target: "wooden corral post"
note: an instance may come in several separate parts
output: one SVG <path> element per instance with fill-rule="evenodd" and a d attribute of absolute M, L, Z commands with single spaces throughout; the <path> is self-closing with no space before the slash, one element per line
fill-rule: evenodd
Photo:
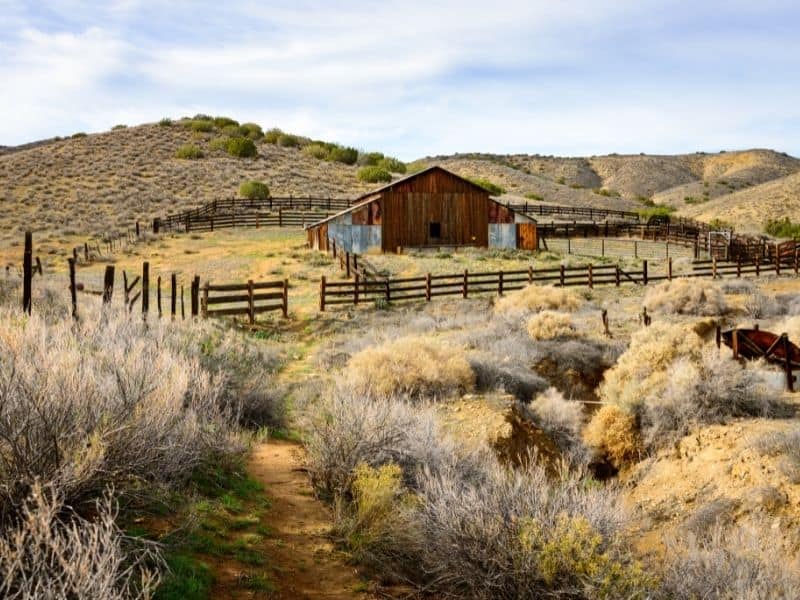
<path fill-rule="evenodd" d="M 158 234 L 160 229 L 160 219 L 156 217 L 153 221 L 153 226 L 152 226 L 154 234 Z"/>
<path fill-rule="evenodd" d="M 533 283 L 533 281 L 534 271 L 532 266 L 529 266 L 528 271 L 528 280 L 529 284 Z"/>
<path fill-rule="evenodd" d="M 84 258 L 86 263 L 90 262 L 89 261 L 89 249 L 88 244 L 86 241 L 84 244 Z"/>
<path fill-rule="evenodd" d="M 720 324 L 716 324 L 715 331 L 715 340 L 717 348 L 719 349 L 721 348 L 722 336 L 722 329 Z"/>
<path fill-rule="evenodd" d="M 143 264 L 142 279 L 142 310 L 143 316 L 147 317 L 146 316 L 149 310 L 149 262 L 144 260 Z"/>
<path fill-rule="evenodd" d="M 248 304 L 248 312 L 249 324 L 252 326 L 255 322 L 254 290 L 253 285 L 253 280 L 248 280 L 247 284 Z"/>
<path fill-rule="evenodd" d="M 615 283 L 616 287 L 620 287 L 620 269 L 618 264 L 616 265 L 615 266 Z"/>
<path fill-rule="evenodd" d="M 360 276 L 356 271 L 354 279 L 353 294 L 353 299 L 354 305 L 358 305 L 359 301 L 359 290 Z"/>
<path fill-rule="evenodd" d="M 135 226 L 135 230 L 136 238 L 139 239 L 140 235 L 140 223 L 137 221 L 136 220 Z"/>
<path fill-rule="evenodd" d="M 569 237 L 567 237 L 567 251 L 568 255 L 571 254 L 571 241 Z"/>
<path fill-rule="evenodd" d="M 760 256 L 756 255 L 755 259 L 756 275 L 758 278 L 760 275 Z"/>
<path fill-rule="evenodd" d="M 468 271 L 469 270 L 465 269 L 463 275 L 463 279 L 462 292 L 463 298 L 467 298 L 468 296 Z"/>
<path fill-rule="evenodd" d="M 778 277 L 781 273 L 781 259 L 779 253 L 777 244 L 776 243 L 774 247 L 775 253 L 775 273 Z"/>
<path fill-rule="evenodd" d="M 740 278 L 741 276 L 741 255 L 738 255 L 737 258 L 737 278 Z"/>
<path fill-rule="evenodd" d="M 712 257 L 712 279 L 716 279 L 717 277 L 717 261 L 716 257 Z"/>
<path fill-rule="evenodd" d="M 23 311 L 31 315 L 32 308 L 32 258 L 33 254 L 32 245 L 32 232 L 26 231 L 24 237 L 23 273 Z"/>
<path fill-rule="evenodd" d="M 283 225 L 282 213 L 282 209 L 283 208 L 279 207 L 278 212 L 278 223 L 279 227 L 282 227 Z"/>
<path fill-rule="evenodd" d="M 357 273 L 358 271 L 358 264 L 357 260 L 358 256 L 355 252 L 352 256 L 353 260 L 353 271 Z"/>
<path fill-rule="evenodd" d="M 182 320 L 185 320 L 185 314 L 184 293 L 184 286 L 185 285 L 181 284 L 180 289 L 180 298 L 181 316 Z"/>
<path fill-rule="evenodd" d="M 588 287 L 593 290 L 593 266 L 590 262 L 587 267 L 588 283 Z"/>
<path fill-rule="evenodd" d="M 203 293 L 202 296 L 200 309 L 202 318 L 207 319 L 208 317 L 208 307 L 209 285 L 210 285 L 208 281 L 206 281 L 202 289 Z"/>
<path fill-rule="evenodd" d="M 739 350 L 738 329 L 734 329 L 732 332 L 732 345 L 733 359 L 739 359 Z"/>
<path fill-rule="evenodd" d="M 282 312 L 284 318 L 288 318 L 288 290 L 289 286 L 288 282 L 288 278 L 285 278 L 283 284 Z"/>
<path fill-rule="evenodd" d="M 647 260 L 643 260 L 643 284 L 646 285 L 648 284 L 648 262 Z"/>
<path fill-rule="evenodd" d="M 638 258 L 638 243 L 635 239 L 634 242 L 634 258 Z"/>
<path fill-rule="evenodd" d="M 163 313 L 162 312 L 162 303 L 161 280 L 161 276 L 159 275 L 157 279 L 157 301 L 158 317 L 161 318 Z"/>
<path fill-rule="evenodd" d="M 322 275 L 320 285 L 320 311 L 323 312 L 325 311 L 325 307 L 326 285 L 326 277 Z"/>
<path fill-rule="evenodd" d="M 603 308 L 602 313 L 602 321 L 604 329 L 604 332 L 607 337 L 612 337 L 609 326 L 608 310 Z"/>
<path fill-rule="evenodd" d="M 426 301 L 430 302 L 431 300 L 431 275 L 429 271 L 426 275 L 426 292 L 425 290 L 426 297 Z"/>
<path fill-rule="evenodd" d="M 668 270 L 667 277 L 668 275 L 668 280 L 671 281 L 673 277 L 673 264 L 672 257 L 668 257 L 668 263 L 667 268 L 668 266 Z"/>
<path fill-rule="evenodd" d="M 191 296 L 190 302 L 191 306 L 191 317 L 196 318 L 199 314 L 199 292 L 200 280 L 199 276 L 195 276 L 192 281 L 191 286 L 190 296 Z"/>
<path fill-rule="evenodd" d="M 795 248 L 794 257 L 794 270 L 796 277 L 800 272 L 800 247 L 796 246 Z"/>
<path fill-rule="evenodd" d="M 504 275 L 502 270 L 500 270 L 498 274 L 498 295 L 502 297 L 504 290 Z"/>
<path fill-rule="evenodd" d="M 601 238 L 601 257 L 605 257 L 605 238 Z M 606 222 L 606 232 L 607 230 L 608 225 Z"/>
<path fill-rule="evenodd" d="M 43 268 L 42 263 L 39 256 L 36 256 L 35 260 L 36 264 L 35 268 L 34 269 L 34 273 L 38 273 L 41 277 L 43 274 Z"/>
<path fill-rule="evenodd" d="M 336 239 L 334 238 L 333 237 L 331 246 L 332 248 L 332 254 L 334 259 L 337 258 L 337 252 Z"/>
<path fill-rule="evenodd" d="M 391 302 L 391 296 L 390 279 L 387 278 L 385 281 L 385 297 L 387 304 Z"/>
<path fill-rule="evenodd" d="M 351 276 L 351 256 L 349 251 L 345 251 L 345 261 L 346 277 L 349 279 Z"/>
<path fill-rule="evenodd" d="M 560 265 L 559 276 L 560 286 L 563 287 L 565 286 L 565 266 L 563 263 Z"/>
<path fill-rule="evenodd" d="M 173 272 L 169 279 L 170 286 L 169 287 L 169 313 L 173 321 L 175 320 L 175 309 L 177 308 L 178 278 Z"/>
<path fill-rule="evenodd" d="M 72 317 L 77 319 L 77 290 L 76 283 L 75 262 L 75 258 L 68 258 L 69 270 L 69 281 L 72 311 Z"/>
<path fill-rule="evenodd" d="M 787 386 L 788 392 L 794 392 L 794 378 L 791 360 L 791 348 L 787 333 L 782 333 L 781 336 L 784 352 L 784 361 Z"/>
<path fill-rule="evenodd" d="M 103 304 L 110 304 L 112 300 L 114 283 L 114 277 L 115 267 L 112 265 L 107 265 L 105 269 L 103 292 L 102 300 Z"/>

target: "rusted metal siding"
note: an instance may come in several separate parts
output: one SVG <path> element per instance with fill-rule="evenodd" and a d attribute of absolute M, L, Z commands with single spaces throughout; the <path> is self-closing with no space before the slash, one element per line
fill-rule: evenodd
<path fill-rule="evenodd" d="M 534 251 L 538 249 L 538 240 L 537 227 L 535 223 L 516 223 L 517 235 L 517 248 L 527 250 Z"/>

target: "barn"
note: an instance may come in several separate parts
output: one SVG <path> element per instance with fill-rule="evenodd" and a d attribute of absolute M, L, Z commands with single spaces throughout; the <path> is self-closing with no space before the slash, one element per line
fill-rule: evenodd
<path fill-rule="evenodd" d="M 363 195 L 348 209 L 308 226 L 307 231 L 309 245 L 315 249 L 328 250 L 329 240 L 334 240 L 338 248 L 355 253 L 396 252 L 411 248 L 454 247 L 483 247 L 537 249 L 536 224 L 534 220 L 509 208 L 490 197 L 487 190 L 439 166 L 433 166 Z"/>

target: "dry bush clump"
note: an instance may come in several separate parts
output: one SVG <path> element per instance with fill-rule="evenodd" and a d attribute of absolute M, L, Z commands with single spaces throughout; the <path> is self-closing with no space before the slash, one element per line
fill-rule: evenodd
<path fill-rule="evenodd" d="M 139 542 L 137 547 L 132 547 L 132 543 L 117 526 L 115 505 L 109 494 L 97 501 L 94 518 L 90 522 L 70 512 L 52 487 L 44 488 L 37 483 L 32 486 L 30 497 L 24 502 L 19 517 L 0 537 L 0 594 L 4 598 L 31 600 L 39 598 L 101 598 L 109 600 L 139 598 L 151 598 L 159 582 L 157 567 L 161 564 L 156 547 L 148 547 Z"/>
<path fill-rule="evenodd" d="M 619 468 L 637 459 L 641 452 L 642 444 L 635 417 L 614 405 L 605 405 L 596 412 L 583 431 L 583 441 L 600 456 L 609 460 L 615 467 Z"/>
<path fill-rule="evenodd" d="M 643 328 L 632 335 L 629 348 L 622 354 L 616 364 L 606 372 L 599 391 L 602 400 L 618 405 L 631 412 L 635 412 L 648 396 L 658 394 L 666 387 L 669 377 L 668 370 L 675 360 L 682 357 L 699 357 L 702 345 L 702 339 L 688 327 L 661 323 L 655 323 L 649 327 Z"/>
<path fill-rule="evenodd" d="M 232 427 L 236 413 L 221 404 L 220 382 L 203 370 L 197 360 L 173 350 L 172 329 L 161 323 L 144 323 L 123 313 L 73 323 L 71 319 L 47 325 L 37 314 L 24 320 L 6 313 L 0 315 L 0 437 L 3 441 L 0 468 L 0 516 L 13 513 L 35 480 L 54 487 L 65 502 L 74 505 L 95 499 L 110 483 L 122 491 L 141 480 L 162 484 L 174 484 L 183 481 L 195 467 L 217 454 L 237 451 L 240 447 Z"/>
<path fill-rule="evenodd" d="M 521 402 L 528 402 L 538 393 L 547 389 L 548 385 L 547 381 L 535 372 L 514 360 L 503 358 L 484 352 L 470 354 L 469 363 L 475 376 L 476 386 L 479 390 L 496 390 L 511 394 Z"/>
<path fill-rule="evenodd" d="M 729 309 L 722 289 L 714 282 L 698 279 L 682 278 L 671 281 L 664 282 L 648 290 L 644 299 L 644 305 L 650 312 L 666 314 L 682 314 L 702 316 L 713 316 L 726 314 Z"/>
<path fill-rule="evenodd" d="M 475 377 L 463 351 L 440 341 L 422 336 L 407 336 L 365 349 L 353 355 L 348 364 L 345 375 L 349 384 L 359 393 L 380 396 L 402 396 L 413 399 L 444 397 L 472 390 L 475 382 Z"/>
<path fill-rule="evenodd" d="M 757 527 L 725 527 L 723 523 L 718 523 L 708 532 L 700 536 L 690 535 L 668 540 L 662 590 L 664 597 L 679 600 L 693 600 L 699 598 L 734 598 L 738 600 L 785 599 L 796 598 L 800 585 L 800 564 L 797 559 L 789 558 L 784 548 L 768 538 L 770 528 L 768 523 L 762 523 Z"/>
<path fill-rule="evenodd" d="M 782 322 L 778 324 L 776 333 L 787 333 L 790 340 L 797 345 L 800 345 L 800 316 L 794 316 L 783 320 Z"/>
<path fill-rule="evenodd" d="M 526 416 L 544 431 L 555 443 L 562 453 L 577 459 L 583 454 L 584 447 L 581 440 L 581 433 L 584 423 L 583 405 L 579 402 L 567 400 L 557 389 L 551 387 L 536 397 L 525 409 Z"/>
<path fill-rule="evenodd" d="M 761 436 L 755 441 L 755 445 L 758 450 L 764 454 L 773 455 L 781 456 L 781 469 L 791 482 L 796 484 L 800 482 L 800 427 L 795 427 L 789 430 L 774 432 Z"/>
<path fill-rule="evenodd" d="M 549 310 L 544 310 L 532 316 L 527 323 L 527 331 L 531 338 L 535 340 L 548 340 L 574 336 L 576 332 L 576 328 L 574 323 L 570 314 L 564 312 Z"/>
<path fill-rule="evenodd" d="M 495 311 L 499 314 L 526 313 L 548 310 L 575 311 L 583 304 L 581 297 L 571 289 L 551 286 L 529 285 L 523 289 L 504 296 L 495 303 Z"/>

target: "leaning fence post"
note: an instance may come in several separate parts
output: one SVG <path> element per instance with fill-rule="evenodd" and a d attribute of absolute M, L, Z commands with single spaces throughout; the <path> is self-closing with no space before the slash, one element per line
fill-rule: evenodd
<path fill-rule="evenodd" d="M 77 319 L 77 289 L 76 285 L 75 262 L 75 258 L 68 258 L 69 270 L 69 280 L 71 300 L 72 310 L 72 317 Z"/>
<path fill-rule="evenodd" d="M 103 292 L 102 300 L 103 304 L 110 304 L 112 300 L 114 281 L 114 275 L 115 267 L 112 265 L 107 265 L 105 269 Z"/>
<path fill-rule="evenodd" d="M 23 273 L 23 311 L 31 315 L 32 305 L 32 232 L 26 230 L 24 238 Z"/>
<path fill-rule="evenodd" d="M 143 264 L 142 287 L 142 312 L 145 318 L 149 310 L 149 262 L 145 261 Z"/>
<path fill-rule="evenodd" d="M 288 318 L 288 289 L 289 285 L 288 282 L 288 278 L 285 278 L 283 282 L 282 312 L 284 318 Z"/>
<path fill-rule="evenodd" d="M 324 275 L 321 277 L 320 288 L 320 311 L 323 312 L 325 311 L 325 306 L 326 284 L 326 278 Z"/>

